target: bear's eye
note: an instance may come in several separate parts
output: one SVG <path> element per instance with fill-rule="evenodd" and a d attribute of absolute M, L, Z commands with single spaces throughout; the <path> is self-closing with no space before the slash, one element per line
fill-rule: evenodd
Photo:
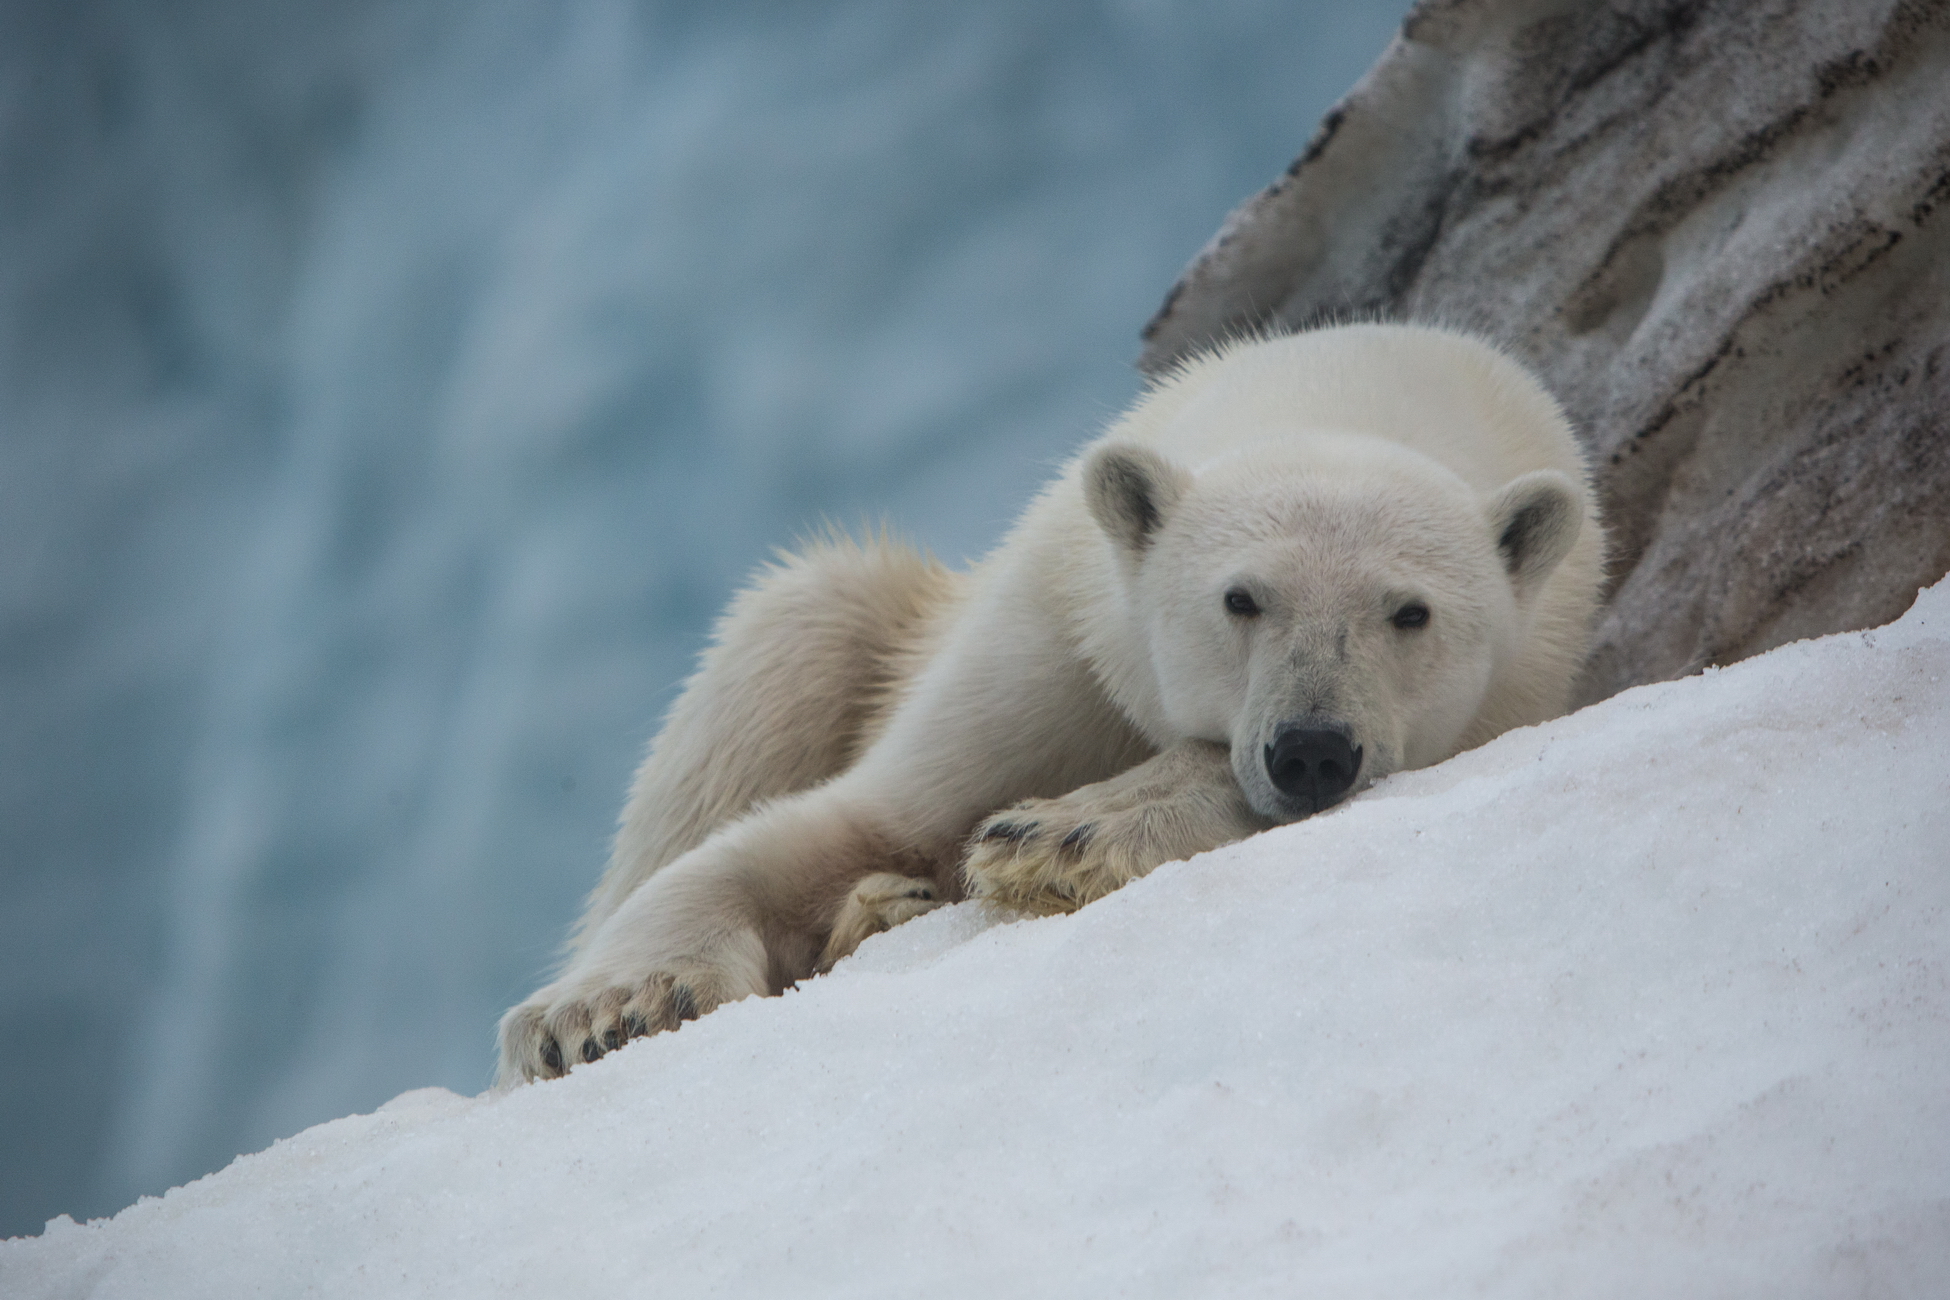
<path fill-rule="evenodd" d="M 1239 588 L 1232 588 L 1225 593 L 1224 604 L 1227 611 L 1235 616 L 1250 617 L 1260 614 L 1260 608 L 1249 593 Z"/>
<path fill-rule="evenodd" d="M 1427 606 L 1419 602 L 1411 602 L 1398 609 L 1390 620 L 1396 628 L 1406 630 L 1418 629 L 1428 625 L 1430 612 Z"/>

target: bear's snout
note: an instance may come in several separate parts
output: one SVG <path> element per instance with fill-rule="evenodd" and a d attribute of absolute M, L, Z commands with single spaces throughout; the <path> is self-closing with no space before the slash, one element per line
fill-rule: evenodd
<path fill-rule="evenodd" d="M 1353 786 L 1363 758 L 1363 749 L 1354 745 L 1344 731 L 1301 722 L 1282 723 L 1263 753 L 1268 778 L 1301 816 L 1310 815 L 1336 803 Z"/>

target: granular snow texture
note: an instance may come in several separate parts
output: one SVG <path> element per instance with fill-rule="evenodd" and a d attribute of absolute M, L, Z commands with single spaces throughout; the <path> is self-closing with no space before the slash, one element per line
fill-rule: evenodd
<path fill-rule="evenodd" d="M 964 1296 L 1755 1297 L 1943 1295 L 1950 1266 L 1950 582 L 1889 628 L 1801 643 L 1705 676 L 1639 689 L 1426 771 L 1393 778 L 1341 810 L 1160 871 L 1069 918 L 1014 920 L 965 904 L 903 926 L 795 994 L 737 1004 L 549 1083 L 473 1100 L 430 1089 L 313 1129 L 118 1216 L 0 1245 L 0 1293 L 14 1300 L 64 1296 Z"/>

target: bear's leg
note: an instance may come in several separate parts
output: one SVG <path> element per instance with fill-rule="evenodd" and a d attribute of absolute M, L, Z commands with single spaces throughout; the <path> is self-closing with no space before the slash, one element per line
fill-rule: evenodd
<path fill-rule="evenodd" d="M 503 1017 L 500 1029 L 501 1063 L 497 1086 L 560 1075 L 578 1063 L 594 1060 L 631 1038 L 673 1028 L 732 1000 L 780 992 L 876 930 L 923 911 L 952 895 L 957 844 L 949 841 L 928 854 L 890 839 L 878 819 L 847 794 L 842 780 L 767 804 L 722 829 L 641 884 L 586 940 L 562 976 Z"/>
<path fill-rule="evenodd" d="M 987 818 L 971 838 L 963 869 L 970 894 L 1039 914 L 1069 912 L 1109 893 L 1160 865 L 1239 840 L 1274 824 L 1253 811 L 1238 787 L 1225 745 L 1186 740 L 1112 778 L 1082 787 L 1061 798 L 1025 800 Z"/>
<path fill-rule="evenodd" d="M 646 879 L 758 804 L 810 788 L 844 770 L 871 741 L 890 706 L 889 691 L 955 605 L 963 580 L 917 552 L 884 536 L 857 543 L 838 535 L 809 545 L 763 570 L 730 606 L 634 779 L 608 869 L 577 928 L 576 948 Z"/>
<path fill-rule="evenodd" d="M 1058 622 L 1037 611 L 1021 591 L 1039 591 L 1034 565 L 1028 574 L 988 569 L 931 649 L 917 650 L 896 707 L 876 728 L 871 745 L 847 771 L 810 789 L 761 803 L 643 880 L 592 927 L 560 978 L 503 1018 L 501 1084 L 555 1075 L 644 1030 L 655 1032 L 730 1000 L 780 991 L 849 949 L 869 930 L 933 900 L 898 896 L 887 876 L 929 883 L 941 902 L 961 897 L 959 867 L 966 838 L 986 814 L 1026 796 L 1054 795 L 1120 771 L 1153 752 L 1077 659 Z"/>

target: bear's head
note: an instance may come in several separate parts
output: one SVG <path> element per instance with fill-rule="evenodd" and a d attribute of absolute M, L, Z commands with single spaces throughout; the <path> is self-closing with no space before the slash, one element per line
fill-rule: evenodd
<path fill-rule="evenodd" d="M 1254 810 L 1279 822 L 1305 818 L 1392 772 L 1438 762 L 1461 749 L 1501 667 L 1513 659 L 1536 596 L 1577 538 L 1582 518 L 1579 490 L 1566 475 L 1549 469 L 1524 474 L 1485 497 L 1444 467 L 1395 443 L 1330 433 L 1248 445 L 1191 470 L 1138 443 L 1101 445 L 1085 462 L 1083 481 L 1091 515 L 1111 542 L 1132 622 L 1140 630 L 1164 721 L 1177 735 L 1229 744 L 1235 777 Z"/>

